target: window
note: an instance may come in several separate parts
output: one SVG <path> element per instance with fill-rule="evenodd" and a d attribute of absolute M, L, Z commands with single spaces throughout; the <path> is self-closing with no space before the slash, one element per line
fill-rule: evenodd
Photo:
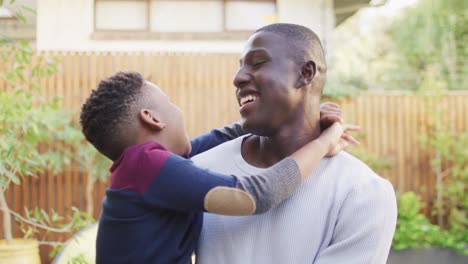
<path fill-rule="evenodd" d="M 234 38 L 238 36 L 244 38 L 246 34 L 264 25 L 274 22 L 276 15 L 276 0 L 133 0 L 95 0 L 95 38 L 133 38 L 137 37 L 161 39 L 168 38 L 184 38 L 188 39 L 207 38 Z"/>
<path fill-rule="evenodd" d="M 97 1 L 95 6 L 96 10 L 95 23 L 96 29 L 111 30 L 138 30 L 142 31 L 147 29 L 147 3 L 144 1 Z"/>

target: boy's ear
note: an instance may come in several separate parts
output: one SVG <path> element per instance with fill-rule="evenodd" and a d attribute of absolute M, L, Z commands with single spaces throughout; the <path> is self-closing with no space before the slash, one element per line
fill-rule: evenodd
<path fill-rule="evenodd" d="M 311 83 L 311 82 L 315 76 L 316 72 L 316 66 L 315 62 L 310 60 L 303 64 L 300 70 L 300 72 L 296 87 L 297 88 L 303 87 Z"/>
<path fill-rule="evenodd" d="M 143 123 L 149 126 L 149 127 L 158 131 L 160 131 L 165 128 L 166 124 L 162 122 L 161 121 L 157 116 L 156 112 L 152 110 L 147 109 L 143 109 L 139 111 L 139 116 Z"/>

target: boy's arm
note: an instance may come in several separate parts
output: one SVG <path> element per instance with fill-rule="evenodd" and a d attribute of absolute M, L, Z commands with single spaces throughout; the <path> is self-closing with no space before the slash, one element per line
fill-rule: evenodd
<path fill-rule="evenodd" d="M 258 175 L 240 176 L 228 176 L 197 167 L 193 162 L 173 154 L 162 154 L 168 157 L 143 194 L 145 202 L 155 207 L 188 212 L 207 212 L 228 215 L 249 215 L 263 212 L 277 205 L 299 187 L 302 178 L 300 170 L 296 162 L 290 158 L 286 158 Z M 153 154 L 161 156 L 161 153 L 153 153 Z"/>
<path fill-rule="evenodd" d="M 229 176 L 199 168 L 189 160 L 184 159 L 165 150 L 156 150 L 147 154 L 147 160 L 161 160 L 161 157 L 166 157 L 143 194 L 146 202 L 155 207 L 183 211 L 206 211 L 212 213 L 228 215 L 247 215 L 264 212 L 276 206 L 298 188 L 303 179 L 306 179 L 313 169 L 318 165 L 320 161 L 330 150 L 334 150 L 336 145 L 345 146 L 337 143 L 345 131 L 353 130 L 352 126 L 345 126 L 335 123 L 315 140 L 311 141 L 293 154 L 257 175 L 235 176 Z"/>
<path fill-rule="evenodd" d="M 240 123 L 234 123 L 219 129 L 214 129 L 209 132 L 195 138 L 191 140 L 192 149 L 189 155 L 190 158 L 198 154 L 208 150 L 221 144 L 225 142 L 246 134 L 242 128 Z"/>

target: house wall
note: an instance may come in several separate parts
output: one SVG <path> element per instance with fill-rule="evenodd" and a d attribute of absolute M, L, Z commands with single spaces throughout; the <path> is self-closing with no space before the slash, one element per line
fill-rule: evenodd
<path fill-rule="evenodd" d="M 333 32 L 335 25 L 335 21 L 333 1 L 329 0 L 317 0 L 313 1 L 307 0 L 277 0 L 278 16 L 278 21 L 280 22 L 300 24 L 308 27 L 314 31 L 320 38 L 325 49 L 327 57 L 332 53 L 333 47 Z"/>
<path fill-rule="evenodd" d="M 38 0 L 37 7 L 37 49 L 42 50 L 74 50 L 78 51 L 93 50 L 165 51 L 210 52 L 239 53 L 242 49 L 245 39 L 224 41 L 220 40 L 214 41 L 202 40 L 198 41 L 162 40 L 97 40 L 92 37 L 94 29 L 94 0 Z M 277 21 L 301 24 L 309 27 L 316 32 L 325 44 L 326 51 L 331 49 L 331 36 L 334 25 L 333 0 L 312 1 L 308 0 L 277 0 Z"/>

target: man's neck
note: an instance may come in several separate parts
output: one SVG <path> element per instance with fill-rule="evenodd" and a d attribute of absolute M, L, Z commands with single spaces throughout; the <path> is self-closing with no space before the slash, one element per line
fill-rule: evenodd
<path fill-rule="evenodd" d="M 299 123 L 295 126 L 290 126 L 282 128 L 275 135 L 267 137 L 254 135 L 245 139 L 241 149 L 243 158 L 250 164 L 256 167 L 261 167 L 265 168 L 273 165 L 291 154 L 309 142 L 319 137 L 320 133 L 320 129 L 319 120 L 314 121 Z"/>

